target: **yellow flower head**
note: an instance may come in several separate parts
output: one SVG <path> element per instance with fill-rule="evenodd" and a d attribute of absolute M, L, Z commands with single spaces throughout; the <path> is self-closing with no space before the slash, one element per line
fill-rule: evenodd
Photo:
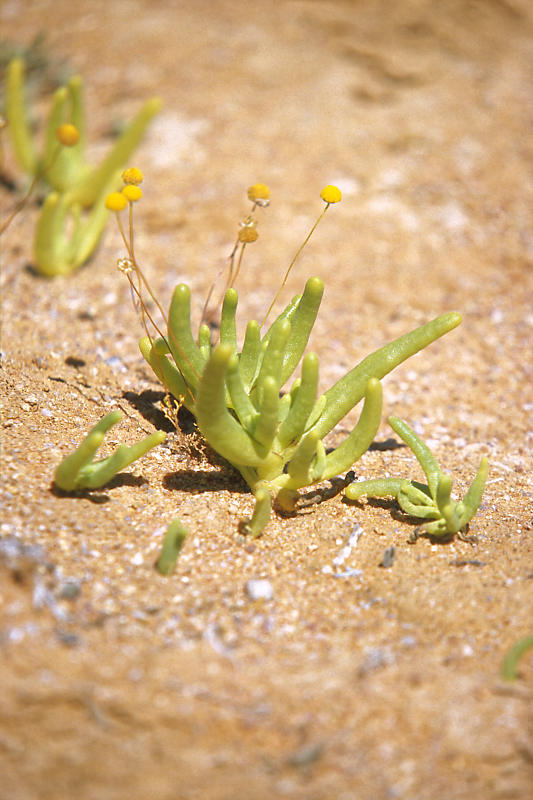
<path fill-rule="evenodd" d="M 326 185 L 322 190 L 320 194 L 321 197 L 327 204 L 340 202 L 342 198 L 342 194 L 339 188 L 333 185 Z"/>
<path fill-rule="evenodd" d="M 131 184 L 126 184 L 122 189 L 121 194 L 123 194 L 130 203 L 135 202 L 142 198 L 143 194 L 142 190 L 137 185 Z"/>
<path fill-rule="evenodd" d="M 111 211 L 118 212 L 123 210 L 127 207 L 128 203 L 127 199 L 122 192 L 112 192 L 107 196 L 105 204 L 107 209 Z"/>
<path fill-rule="evenodd" d="M 74 147 L 79 141 L 80 135 L 78 129 L 73 124 L 65 123 L 58 127 L 55 134 L 58 141 L 63 145 L 67 147 Z"/>
<path fill-rule="evenodd" d="M 132 259 L 124 257 L 117 260 L 117 266 L 118 270 L 126 274 L 130 273 L 134 268 L 134 264 Z"/>
<path fill-rule="evenodd" d="M 268 205 L 270 197 L 270 191 L 268 186 L 262 183 L 258 183 L 248 188 L 247 195 L 250 201 L 259 205 Z"/>
<path fill-rule="evenodd" d="M 254 227 L 249 226 L 245 226 L 240 229 L 238 234 L 238 238 L 241 243 L 251 243 L 257 240 L 258 234 Z"/>
<path fill-rule="evenodd" d="M 125 184 L 129 184 L 137 186 L 138 184 L 142 183 L 144 177 L 142 171 L 135 167 L 131 167 L 122 172 L 122 179 Z"/>

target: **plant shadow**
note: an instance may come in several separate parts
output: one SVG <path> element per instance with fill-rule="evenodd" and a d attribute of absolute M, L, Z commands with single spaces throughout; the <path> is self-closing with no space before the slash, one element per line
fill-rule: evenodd
<path fill-rule="evenodd" d="M 207 492 L 225 491 L 242 494 L 251 491 L 242 477 L 228 465 L 228 468 L 217 471 L 184 469 L 166 474 L 162 481 L 164 488 L 173 491 L 180 491 L 192 494 L 201 494 Z"/>
<path fill-rule="evenodd" d="M 86 499 L 95 504 L 102 504 L 108 502 L 110 498 L 106 491 L 124 486 L 128 486 L 137 488 L 149 484 L 148 480 L 141 476 L 137 476 L 127 472 L 117 474 L 109 481 L 104 486 L 93 489 L 86 488 L 75 491 L 67 491 L 60 488 L 53 482 L 50 487 L 50 491 L 54 496 L 59 498 Z"/>
<path fill-rule="evenodd" d="M 140 413 L 143 418 L 159 430 L 167 432 L 174 432 L 179 429 L 180 433 L 186 436 L 196 432 L 196 425 L 194 416 L 182 405 L 177 412 L 176 419 L 178 424 L 177 428 L 165 413 L 161 409 L 158 404 L 162 404 L 166 397 L 166 393 L 161 391 L 147 389 L 139 393 L 128 391 L 123 392 L 122 397 L 136 410 Z"/>

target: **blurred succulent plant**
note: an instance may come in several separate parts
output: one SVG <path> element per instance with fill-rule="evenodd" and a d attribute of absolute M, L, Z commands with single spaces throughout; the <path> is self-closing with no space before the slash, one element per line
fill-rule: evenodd
<path fill-rule="evenodd" d="M 13 218 L 24 205 L 37 184 L 41 182 L 53 190 L 46 199 L 38 222 L 34 243 L 35 267 L 47 276 L 69 273 L 85 262 L 95 249 L 107 221 L 106 195 L 120 183 L 120 171 L 138 144 L 149 123 L 161 106 L 158 98 L 150 99 L 116 141 L 108 154 L 98 166 L 92 167 L 85 160 L 86 131 L 81 76 L 74 76 L 66 84 L 55 91 L 45 130 L 44 145 L 40 153 L 34 142 L 28 116 L 25 94 L 25 65 L 23 59 L 15 58 L 8 64 L 6 80 L 6 110 L 7 126 L 14 154 L 21 168 L 31 180 L 30 187 L 22 201 L 0 229 L 5 230 Z"/>
<path fill-rule="evenodd" d="M 463 532 L 476 512 L 480 504 L 488 472 L 488 462 L 486 458 L 482 459 L 478 472 L 463 500 L 457 503 L 451 498 L 452 480 L 450 476 L 442 472 L 432 452 L 427 446 L 403 420 L 390 416 L 389 423 L 393 429 L 411 449 L 422 467 L 427 479 L 427 485 L 415 481 L 399 478 L 388 478 L 355 482 L 346 487 L 345 494 L 348 500 L 357 500 L 364 495 L 375 497 L 392 496 L 396 498 L 402 510 L 409 515 L 432 521 L 416 529 L 412 537 L 413 542 L 419 535 L 427 535 L 435 537 L 448 537 L 456 534 L 465 539 Z"/>
<path fill-rule="evenodd" d="M 101 487 L 111 480 L 117 473 L 141 457 L 153 447 L 163 442 L 165 438 L 165 433 L 158 431 L 148 436 L 132 446 L 120 445 L 112 455 L 97 462 L 93 461 L 95 454 L 104 441 L 105 435 L 110 429 L 120 421 L 122 415 L 119 410 L 115 410 L 104 417 L 95 425 L 74 452 L 65 457 L 58 466 L 55 472 L 54 483 L 58 488 L 68 492 Z"/>
<path fill-rule="evenodd" d="M 133 121 L 126 127 L 102 162 L 93 168 L 85 161 L 86 133 L 82 78 L 78 75 L 71 77 L 67 84 L 55 91 L 46 126 L 44 146 L 40 154 L 33 140 L 25 99 L 25 65 L 23 59 L 15 58 L 8 64 L 6 80 L 6 114 L 12 146 L 20 166 L 31 178 L 39 177 L 52 189 L 60 193 L 70 192 L 71 202 L 90 208 L 102 194 L 110 176 L 122 168 L 138 145 L 150 121 L 160 108 L 161 102 L 157 97 L 147 101 Z M 56 133 L 60 125 L 71 124 L 77 129 L 79 136 L 75 145 L 66 149 L 58 148 Z"/>

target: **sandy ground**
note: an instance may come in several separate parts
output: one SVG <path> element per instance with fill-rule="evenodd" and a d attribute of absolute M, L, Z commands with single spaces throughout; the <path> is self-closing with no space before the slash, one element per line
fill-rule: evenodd
<path fill-rule="evenodd" d="M 65 279 L 46 280 L 31 270 L 31 239 L 38 207 L 30 203 L 2 239 L 2 474 L 0 682 L 0 797 L 12 800 L 155 798 L 370 800 L 385 798 L 526 798 L 533 783 L 533 656 L 525 656 L 514 684 L 500 680 L 500 663 L 509 646 L 532 631 L 533 582 L 531 416 L 533 129 L 533 12 L 527 0 L 360 2 L 210 2 L 5 0 L 0 15 L 3 38 L 25 46 L 44 30 L 48 57 L 31 80 L 36 122 L 43 122 L 52 83 L 70 68 L 85 78 L 92 157 L 101 158 L 118 123 L 131 117 L 147 97 L 159 95 L 165 104 L 134 160 L 145 172 L 145 196 L 136 213 L 137 253 L 164 305 L 182 279 L 192 286 L 196 320 L 209 285 L 230 250 L 238 221 L 247 211 L 245 188 L 259 179 L 271 185 L 272 205 L 260 215 L 260 240 L 249 248 L 239 285 L 241 325 L 266 309 L 293 254 L 321 209 L 320 188 L 337 182 L 345 196 L 327 215 L 289 279 L 285 301 L 314 273 L 326 280 L 326 293 L 311 344 L 320 356 L 323 389 L 374 348 L 449 309 L 463 312 L 462 325 L 386 378 L 384 416 L 375 446 L 354 466 L 358 476 L 422 476 L 409 450 L 394 447 L 386 415 L 400 415 L 422 432 L 463 493 L 485 454 L 492 464 L 483 503 L 470 528 L 478 543 L 407 543 L 413 527 L 390 501 L 348 505 L 339 494 L 288 519 L 274 516 L 263 538 L 253 542 L 238 534 L 238 523 L 254 505 L 245 485 L 228 465 L 208 459 L 185 417 L 180 431 L 172 429 L 161 412 L 161 388 L 137 352 L 142 329 L 115 261 L 124 253 L 112 225 L 91 263 Z M 131 442 L 160 426 L 169 431 L 167 441 L 100 491 L 72 498 L 52 488 L 53 469 L 105 412 L 117 406 L 127 415 L 108 440 Z M 174 575 L 163 579 L 153 568 L 165 527 L 178 514 L 191 531 Z M 268 579 L 273 597 L 255 601 L 245 592 L 248 580 Z M 25 183 L 7 151 L 6 173 L 21 190 Z M 18 194 L 1 188 L 4 213 L 14 205 Z M 363 533 L 350 552 L 343 550 L 357 524 Z M 380 567 L 384 550 L 396 546 L 392 567 Z M 339 426 L 338 438 L 355 420 L 354 414 Z"/>

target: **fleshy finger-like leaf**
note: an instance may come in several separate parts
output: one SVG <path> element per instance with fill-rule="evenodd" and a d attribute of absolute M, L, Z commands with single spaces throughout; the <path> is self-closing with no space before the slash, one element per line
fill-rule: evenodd
<path fill-rule="evenodd" d="M 190 303 L 190 288 L 185 284 L 180 284 L 174 289 L 168 316 L 168 344 L 175 362 L 186 381 L 191 387 L 197 388 L 199 377 L 202 373 L 205 363 L 203 356 L 192 335 L 190 318 L 191 314 Z"/>
<path fill-rule="evenodd" d="M 23 170 L 28 174 L 34 177 L 37 173 L 39 160 L 34 145 L 28 117 L 25 88 L 25 66 L 23 60 L 17 58 L 11 60 L 7 68 L 6 81 L 6 115 L 9 122 L 8 130 L 16 157 Z"/>
<path fill-rule="evenodd" d="M 50 277 L 62 274 L 67 274 L 71 271 L 69 262 L 68 245 L 64 232 L 65 222 L 68 211 L 67 199 L 56 192 L 52 192 L 47 197 L 42 207 L 35 230 L 34 243 L 34 254 L 35 266 L 41 273 Z"/>
<path fill-rule="evenodd" d="M 115 410 L 107 415 L 95 425 L 73 453 L 64 458 L 55 471 L 54 481 L 57 486 L 65 491 L 73 491 L 85 488 L 98 488 L 108 482 L 116 473 L 142 456 L 150 449 L 165 440 L 165 434 L 160 431 L 150 435 L 144 439 L 130 447 L 122 445 L 112 455 L 97 462 L 93 463 L 94 456 L 101 445 L 107 432 L 121 420 L 122 416 L 121 411 Z"/>
<path fill-rule="evenodd" d="M 124 131 L 115 142 L 111 150 L 98 167 L 90 171 L 87 176 L 76 189 L 76 201 L 85 207 L 92 205 L 101 193 L 109 175 L 122 168 L 139 143 L 149 123 L 153 117 L 161 109 L 161 101 L 156 97 L 146 102 L 138 114 L 128 125 Z"/>
<path fill-rule="evenodd" d="M 468 491 L 463 500 L 464 509 L 460 516 L 460 529 L 464 528 L 477 511 L 481 502 L 484 489 L 488 474 L 489 467 L 487 458 L 483 456 L 478 471 Z"/>
<path fill-rule="evenodd" d="M 289 488 L 297 488 L 307 485 L 312 482 L 309 474 L 312 464 L 317 452 L 317 447 L 320 440 L 314 433 L 310 433 L 303 438 L 299 444 L 291 460 L 288 465 L 288 473 L 291 479 L 289 484 Z"/>
<path fill-rule="evenodd" d="M 162 549 L 155 566 L 160 573 L 165 576 L 171 575 L 173 571 L 188 532 L 179 518 L 174 518 L 170 524 L 165 534 Z"/>
<path fill-rule="evenodd" d="M 369 355 L 326 392 L 327 405 L 315 429 L 321 439 L 362 399 L 369 380 L 373 377 L 380 380 L 393 369 L 408 358 L 421 350 L 441 336 L 455 328 L 461 322 L 461 315 L 455 312 L 449 312 L 402 336 Z"/>
<path fill-rule="evenodd" d="M 251 320 L 247 326 L 242 351 L 239 358 L 239 368 L 243 385 L 249 390 L 258 371 L 261 352 L 261 341 L 259 324 L 255 320 Z"/>
<path fill-rule="evenodd" d="M 55 472 L 54 480 L 57 486 L 66 491 L 74 491 L 78 485 L 77 481 L 81 469 L 87 464 L 91 462 L 102 443 L 108 430 L 122 418 L 121 412 L 117 410 L 108 414 L 94 426 L 76 449 L 62 460 Z"/>
<path fill-rule="evenodd" d="M 439 465 L 430 449 L 415 433 L 409 425 L 399 418 L 391 416 L 388 420 L 391 427 L 410 448 L 419 462 L 426 476 L 430 492 L 433 499 L 436 500 L 438 483 L 441 472 Z"/>
<path fill-rule="evenodd" d="M 359 500 L 362 496 L 367 495 L 370 497 L 384 497 L 388 496 L 397 497 L 404 479 L 400 478 L 387 478 L 383 479 L 376 479 L 361 481 L 356 481 L 347 486 L 345 490 L 345 495 L 347 499 L 354 501 Z"/>
<path fill-rule="evenodd" d="M 157 376 L 171 394 L 177 399 L 183 402 L 186 407 L 193 413 L 195 408 L 194 401 L 194 394 L 175 365 L 163 354 L 157 349 L 155 341 L 152 345 L 148 336 L 145 336 L 139 342 L 139 347 L 143 356 L 150 365 Z"/>
<path fill-rule="evenodd" d="M 282 447 L 286 447 L 292 442 L 298 440 L 306 429 L 310 415 L 315 404 L 319 375 L 319 362 L 316 353 L 307 353 L 304 358 L 302 364 L 301 379 L 285 419 L 280 426 L 278 434 L 278 439 Z"/>
<path fill-rule="evenodd" d="M 253 434 L 254 438 L 259 442 L 268 450 L 270 450 L 277 429 L 278 421 L 279 397 L 279 385 L 273 377 L 267 376 L 262 384 L 262 392 L 261 403 Z"/>
<path fill-rule="evenodd" d="M 225 378 L 229 360 L 233 354 L 230 345 L 217 345 L 206 365 L 199 381 L 195 411 L 199 428 L 210 445 L 222 456 L 234 464 L 254 467 L 262 464 L 266 455 L 265 449 L 254 441 L 227 409 L 225 389 Z"/>
<path fill-rule="evenodd" d="M 237 350 L 236 324 L 235 318 L 238 300 L 238 296 L 237 292 L 233 287 L 226 291 L 222 307 L 220 326 L 220 344 L 229 344 L 234 352 Z"/>
<path fill-rule="evenodd" d="M 258 408 L 262 402 L 263 384 L 267 378 L 273 378 L 279 388 L 282 382 L 281 375 L 283 356 L 290 335 L 292 331 L 290 323 L 286 320 L 282 320 L 272 329 L 272 333 L 263 356 L 261 367 L 251 394 L 252 401 Z"/>
<path fill-rule="evenodd" d="M 79 486 L 83 488 L 98 488 L 105 485 L 119 472 L 141 457 L 153 447 L 163 442 L 165 438 L 165 433 L 158 431 L 131 446 L 120 445 L 112 455 L 93 464 L 86 465 L 80 470 L 79 479 Z"/>
<path fill-rule="evenodd" d="M 372 378 L 367 385 L 364 405 L 358 422 L 352 431 L 340 445 L 331 453 L 327 455 L 325 470 L 322 477 L 328 479 L 348 470 L 369 448 L 379 427 L 382 410 L 382 388 L 379 380 Z"/>
<path fill-rule="evenodd" d="M 405 480 L 402 484 L 398 493 L 397 498 L 399 505 L 404 512 L 412 516 L 424 519 L 436 519 L 440 517 L 440 513 L 433 499 L 420 488 L 411 481 Z"/>
<path fill-rule="evenodd" d="M 250 433 L 251 433 L 256 422 L 259 416 L 259 412 L 251 401 L 242 382 L 239 367 L 239 363 L 237 355 L 233 354 L 229 361 L 226 376 L 226 383 L 233 408 L 242 426 Z"/>
<path fill-rule="evenodd" d="M 307 282 L 303 294 L 296 307 L 294 313 L 290 315 L 291 334 L 286 347 L 283 362 L 280 385 L 282 386 L 293 373 L 299 362 L 307 345 L 321 302 L 324 290 L 323 281 L 317 277 L 312 277 Z"/>

